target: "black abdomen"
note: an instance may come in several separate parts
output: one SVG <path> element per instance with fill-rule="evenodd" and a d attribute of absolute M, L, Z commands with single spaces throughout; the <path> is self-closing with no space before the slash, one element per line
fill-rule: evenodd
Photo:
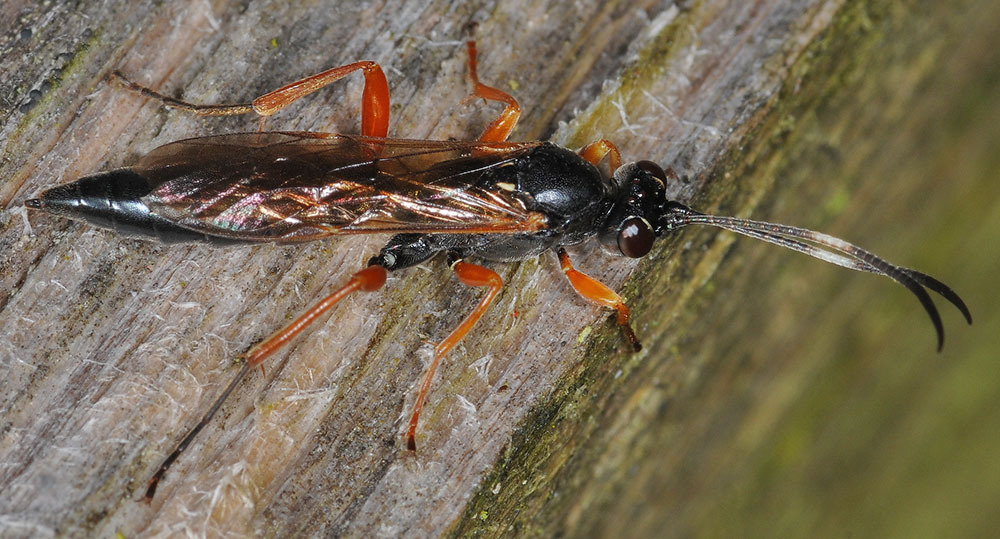
<path fill-rule="evenodd" d="M 121 169 L 82 178 L 74 182 L 58 186 L 43 192 L 39 198 L 26 201 L 26 206 L 39 209 L 79 220 L 129 236 L 160 240 L 165 243 L 197 242 L 234 243 L 234 240 L 210 236 L 180 227 L 150 212 L 148 206 L 140 199 L 151 191 L 150 182 L 141 175 L 129 169 Z"/>

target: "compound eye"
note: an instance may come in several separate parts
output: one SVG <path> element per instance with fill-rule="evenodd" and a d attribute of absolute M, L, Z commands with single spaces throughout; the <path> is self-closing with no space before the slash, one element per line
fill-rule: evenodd
<path fill-rule="evenodd" d="M 664 184 L 666 184 L 666 172 L 657 164 L 648 160 L 642 160 L 635 163 L 639 168 L 647 172 L 658 179 Z"/>
<path fill-rule="evenodd" d="M 632 258 L 639 258 L 644 256 L 650 251 L 655 240 L 655 235 L 649 222 L 640 217 L 630 217 L 624 221 L 619 229 L 617 242 L 619 250 L 624 256 Z"/>

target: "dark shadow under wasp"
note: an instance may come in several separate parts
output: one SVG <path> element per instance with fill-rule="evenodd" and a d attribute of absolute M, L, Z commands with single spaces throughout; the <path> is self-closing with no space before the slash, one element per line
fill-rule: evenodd
<path fill-rule="evenodd" d="M 521 113 L 513 96 L 478 81 L 475 42 L 468 42 L 469 69 L 476 96 L 506 105 L 477 141 L 430 141 L 387 138 L 390 108 L 388 83 L 379 64 L 366 61 L 330 69 L 259 97 L 250 104 L 198 106 L 161 95 L 115 74 L 115 78 L 127 87 L 170 106 L 203 115 L 260 114 L 262 132 L 190 138 L 159 147 L 128 168 L 98 174 L 47 190 L 25 205 L 89 222 L 131 236 L 159 239 L 164 242 L 207 242 L 217 244 L 306 242 L 337 234 L 395 232 L 389 243 L 343 286 L 245 354 L 242 368 L 205 415 L 168 456 L 150 481 L 145 496 L 151 500 L 162 476 L 208 422 L 244 376 L 350 293 L 381 289 L 390 271 L 412 267 L 444 252 L 451 268 L 464 284 L 489 289 L 479 303 L 451 334 L 437 345 L 415 401 L 407 433 L 407 448 L 414 450 L 417 422 L 435 373 L 443 357 L 470 331 L 503 287 L 498 273 L 468 260 L 512 261 L 554 250 L 570 283 L 583 297 L 617 311 L 617 321 L 634 350 L 641 347 L 629 324 L 630 312 L 618 293 L 574 268 L 564 248 L 595 237 L 612 254 L 636 258 L 647 255 L 657 238 L 690 224 L 711 225 L 786 247 L 837 265 L 890 277 L 914 293 L 931 319 L 937 333 L 938 351 L 943 345 L 943 324 L 927 289 L 938 293 L 957 307 L 971 324 L 968 307 L 950 287 L 921 272 L 896 266 L 848 242 L 817 232 L 783 225 L 703 214 L 666 198 L 665 182 L 676 175 L 647 160 L 623 165 L 619 151 L 609 140 L 598 140 L 577 153 L 546 142 L 506 142 Z M 298 99 L 360 69 L 364 75 L 361 136 L 306 132 L 263 132 L 263 119 Z M 596 166 L 607 157 L 613 176 L 607 179 Z"/>

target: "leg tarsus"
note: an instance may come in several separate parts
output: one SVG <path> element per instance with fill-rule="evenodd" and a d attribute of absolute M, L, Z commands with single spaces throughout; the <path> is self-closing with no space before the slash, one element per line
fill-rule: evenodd
<path fill-rule="evenodd" d="M 163 462 L 148 484 L 144 499 L 148 502 L 153 498 L 160 480 L 172 464 L 187 447 L 194 438 L 212 418 L 232 391 L 252 368 L 259 365 L 263 374 L 263 361 L 345 297 L 356 291 L 376 291 L 385 284 L 388 272 L 383 266 L 373 265 L 358 272 L 343 286 L 319 302 L 294 321 L 255 346 L 243 357 L 244 363 L 237 375 L 195 427 L 189 431 L 176 448 Z"/>
<path fill-rule="evenodd" d="M 254 112 L 253 105 L 249 103 L 224 105 L 202 105 L 194 104 L 166 96 L 156 91 L 129 80 L 120 72 L 116 70 L 111 73 L 109 78 L 129 90 L 139 94 L 160 101 L 166 107 L 191 112 L 198 115 L 207 116 L 220 116 L 244 114 Z"/>
<path fill-rule="evenodd" d="M 234 378 L 195 427 L 190 430 L 170 455 L 166 458 L 148 483 L 143 499 L 148 504 L 154 497 L 160 481 L 173 463 L 188 446 L 195 437 L 208 423 L 220 408 L 229 395 L 246 375 L 252 366 L 245 362 Z"/>
<path fill-rule="evenodd" d="M 629 323 L 631 315 L 627 306 L 619 295 L 604 284 L 574 268 L 564 248 L 560 247 L 557 251 L 561 266 L 563 270 L 573 287 L 580 295 L 589 300 L 613 309 L 617 310 L 617 321 L 630 344 L 637 353 L 641 349 L 641 345 L 634 333 Z"/>

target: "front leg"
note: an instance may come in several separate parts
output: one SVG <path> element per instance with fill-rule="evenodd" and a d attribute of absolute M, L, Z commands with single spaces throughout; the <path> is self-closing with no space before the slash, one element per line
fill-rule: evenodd
<path fill-rule="evenodd" d="M 617 310 L 617 321 L 626 337 L 635 351 L 641 350 L 641 344 L 637 339 L 629 323 L 631 315 L 629 309 L 619 295 L 601 282 L 575 269 L 572 264 L 567 253 L 563 247 L 558 247 L 557 253 L 563 270 L 573 287 L 580 295 L 589 300 L 613 309 Z"/>

